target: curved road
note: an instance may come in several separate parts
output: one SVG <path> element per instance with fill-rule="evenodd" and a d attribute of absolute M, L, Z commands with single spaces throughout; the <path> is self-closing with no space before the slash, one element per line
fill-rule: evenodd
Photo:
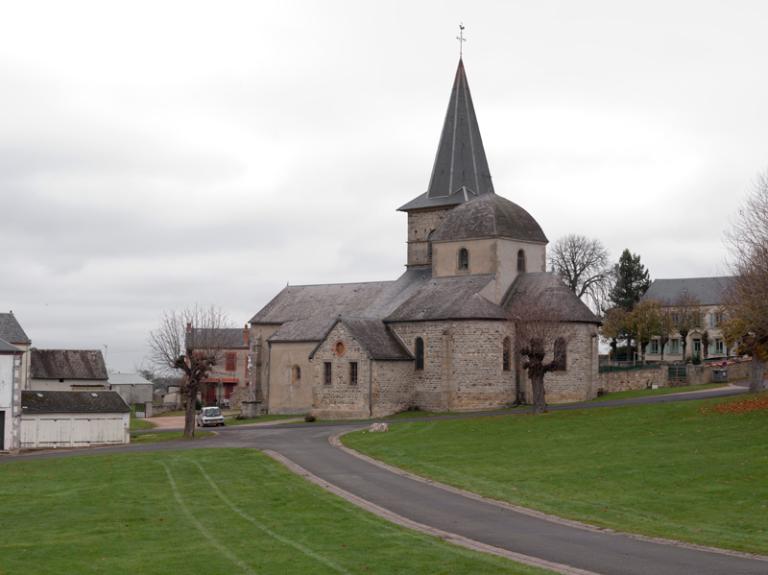
<path fill-rule="evenodd" d="M 257 428 L 237 427 L 226 428 L 218 437 L 195 444 L 175 442 L 114 448 L 90 449 L 87 453 L 121 452 L 180 448 L 241 447 L 273 450 L 321 479 L 369 502 L 418 523 L 509 551 L 595 573 L 623 575 L 737 575 L 768 575 L 768 559 L 716 552 L 661 542 L 550 520 L 464 496 L 388 470 L 332 446 L 329 441 L 330 436 L 364 425 L 357 423 L 326 425 L 279 425 Z M 661 403 L 743 393 L 743 389 L 727 388 L 726 390 L 587 404 L 592 408 L 642 403 Z M 66 453 L 45 453 L 0 459 L 5 462 L 34 457 L 57 457 Z M 555 410 L 581 408 L 588 405 L 555 406 Z M 81 449 L 66 454 L 84 453 Z"/>

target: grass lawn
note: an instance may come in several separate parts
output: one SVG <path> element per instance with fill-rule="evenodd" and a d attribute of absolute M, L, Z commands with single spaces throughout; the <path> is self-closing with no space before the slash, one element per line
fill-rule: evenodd
<path fill-rule="evenodd" d="M 268 414 L 253 418 L 243 419 L 238 419 L 234 416 L 229 416 L 225 417 L 225 424 L 228 426 L 233 426 L 276 421 L 288 419 L 296 419 L 301 421 L 305 420 L 303 415 L 290 415 Z"/>
<path fill-rule="evenodd" d="M 655 389 L 646 389 L 609 393 L 594 399 L 593 401 L 602 401 L 624 399 L 651 396 L 690 392 L 727 387 L 728 384 L 716 383 L 712 384 L 702 384 L 685 386 L 671 387 L 662 387 Z"/>
<path fill-rule="evenodd" d="M 738 413 L 717 413 L 711 406 L 722 403 L 743 405 L 746 397 L 550 413 L 539 416 L 526 415 L 392 424 L 388 433 L 357 432 L 343 437 L 346 445 L 415 473 L 492 497 L 601 526 L 704 544 L 768 554 L 768 394 L 763 394 L 764 409 Z"/>
<path fill-rule="evenodd" d="M 182 431 L 164 431 L 166 432 L 148 433 L 143 433 L 131 434 L 131 443 L 134 444 L 155 443 L 182 439 L 183 433 Z M 216 435 L 213 432 L 207 431 L 196 430 L 194 438 L 199 439 Z M 2 575 L 1 570 L 0 575 Z"/>
<path fill-rule="evenodd" d="M 162 575 L 177 572 L 192 575 L 271 574 L 462 574 L 467 573 L 531 575 L 545 573 L 496 557 L 477 553 L 398 527 L 367 513 L 303 480 L 257 451 L 232 449 L 198 450 L 90 456 L 0 464 L 0 507 L 5 528 L 0 543 L 0 571 L 2 575 L 84 573 Z"/>
<path fill-rule="evenodd" d="M 143 419 L 135 418 L 131 413 L 130 422 L 130 431 L 138 430 L 142 430 L 151 429 L 155 427 L 154 423 L 147 419 Z"/>

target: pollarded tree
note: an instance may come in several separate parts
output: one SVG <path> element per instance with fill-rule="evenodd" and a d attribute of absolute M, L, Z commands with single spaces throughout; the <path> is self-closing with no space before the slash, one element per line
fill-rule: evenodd
<path fill-rule="evenodd" d="M 583 235 L 569 234 L 557 240 L 552 246 L 549 252 L 549 261 L 551 269 L 559 275 L 570 290 L 591 307 L 597 313 L 604 312 L 605 304 L 613 276 L 613 271 L 609 264 L 608 252 L 598 239 L 590 239 Z"/>
<path fill-rule="evenodd" d="M 159 369 L 182 374 L 182 384 L 180 389 L 184 404 L 185 415 L 184 438 L 194 439 L 195 429 L 195 410 L 198 393 L 201 383 L 221 360 L 226 343 L 224 336 L 226 326 L 226 318 L 222 312 L 215 308 L 202 308 L 194 307 L 178 312 L 166 312 L 162 317 L 159 328 L 150 333 L 149 341 L 152 362 Z"/>
<path fill-rule="evenodd" d="M 765 363 L 768 359 L 768 170 L 757 180 L 743 207 L 739 211 L 737 221 L 727 235 L 731 256 L 731 264 L 735 277 L 728 294 L 727 319 L 724 332 L 730 347 L 736 344 L 739 353 L 747 353 L 753 357 L 750 390 L 756 392 L 765 388 L 764 379 Z"/>
<path fill-rule="evenodd" d="M 609 299 L 616 306 L 630 312 L 651 284 L 649 272 L 641 262 L 639 255 L 633 254 L 626 248 L 614 268 L 615 283 L 609 294 Z"/>
<path fill-rule="evenodd" d="M 514 300 L 508 311 L 510 320 L 514 323 L 516 355 L 521 362 L 521 366 L 530 379 L 533 395 L 533 412 L 537 414 L 546 411 L 545 382 L 545 375 L 549 372 L 565 368 L 565 352 L 568 336 L 567 331 L 558 313 L 559 304 L 558 299 L 562 297 L 562 293 L 558 295 L 557 290 L 544 289 L 534 294 L 530 292 Z"/>

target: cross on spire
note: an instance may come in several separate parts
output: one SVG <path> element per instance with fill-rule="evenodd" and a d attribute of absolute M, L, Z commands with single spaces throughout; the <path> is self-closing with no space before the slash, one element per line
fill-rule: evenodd
<path fill-rule="evenodd" d="M 463 45 L 466 40 L 463 35 L 464 29 L 465 31 L 465 27 L 462 22 L 459 24 L 460 34 L 455 38 L 459 41 L 460 53 L 460 60 L 463 56 Z"/>

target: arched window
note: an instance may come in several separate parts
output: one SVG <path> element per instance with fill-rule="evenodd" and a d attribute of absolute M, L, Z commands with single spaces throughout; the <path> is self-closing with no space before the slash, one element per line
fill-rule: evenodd
<path fill-rule="evenodd" d="M 469 270 L 469 254 L 467 248 L 461 248 L 458 253 L 458 270 Z"/>
<path fill-rule="evenodd" d="M 561 371 L 565 371 L 567 368 L 567 343 L 564 338 L 560 337 L 555 340 L 554 345 L 554 359 L 556 366 L 555 370 Z"/>
<path fill-rule="evenodd" d="M 427 257 L 427 263 L 430 264 L 432 263 L 433 251 L 433 247 L 432 243 L 431 238 L 433 234 L 434 230 L 432 230 L 428 233 L 427 238 L 428 245 L 427 250 L 428 250 Z"/>
<path fill-rule="evenodd" d="M 292 384 L 296 384 L 300 383 L 301 377 L 301 370 L 300 366 L 296 365 L 295 364 L 292 368 Z"/>
<path fill-rule="evenodd" d="M 415 341 L 415 370 L 424 370 L 424 342 L 421 337 L 417 337 Z"/>
<path fill-rule="evenodd" d="M 504 337 L 502 344 L 502 363 L 503 371 L 511 371 L 511 342 L 509 337 Z"/>
<path fill-rule="evenodd" d="M 523 273 L 521 272 L 526 272 L 526 258 L 524 250 L 520 249 L 517 254 L 517 271 Z"/>

